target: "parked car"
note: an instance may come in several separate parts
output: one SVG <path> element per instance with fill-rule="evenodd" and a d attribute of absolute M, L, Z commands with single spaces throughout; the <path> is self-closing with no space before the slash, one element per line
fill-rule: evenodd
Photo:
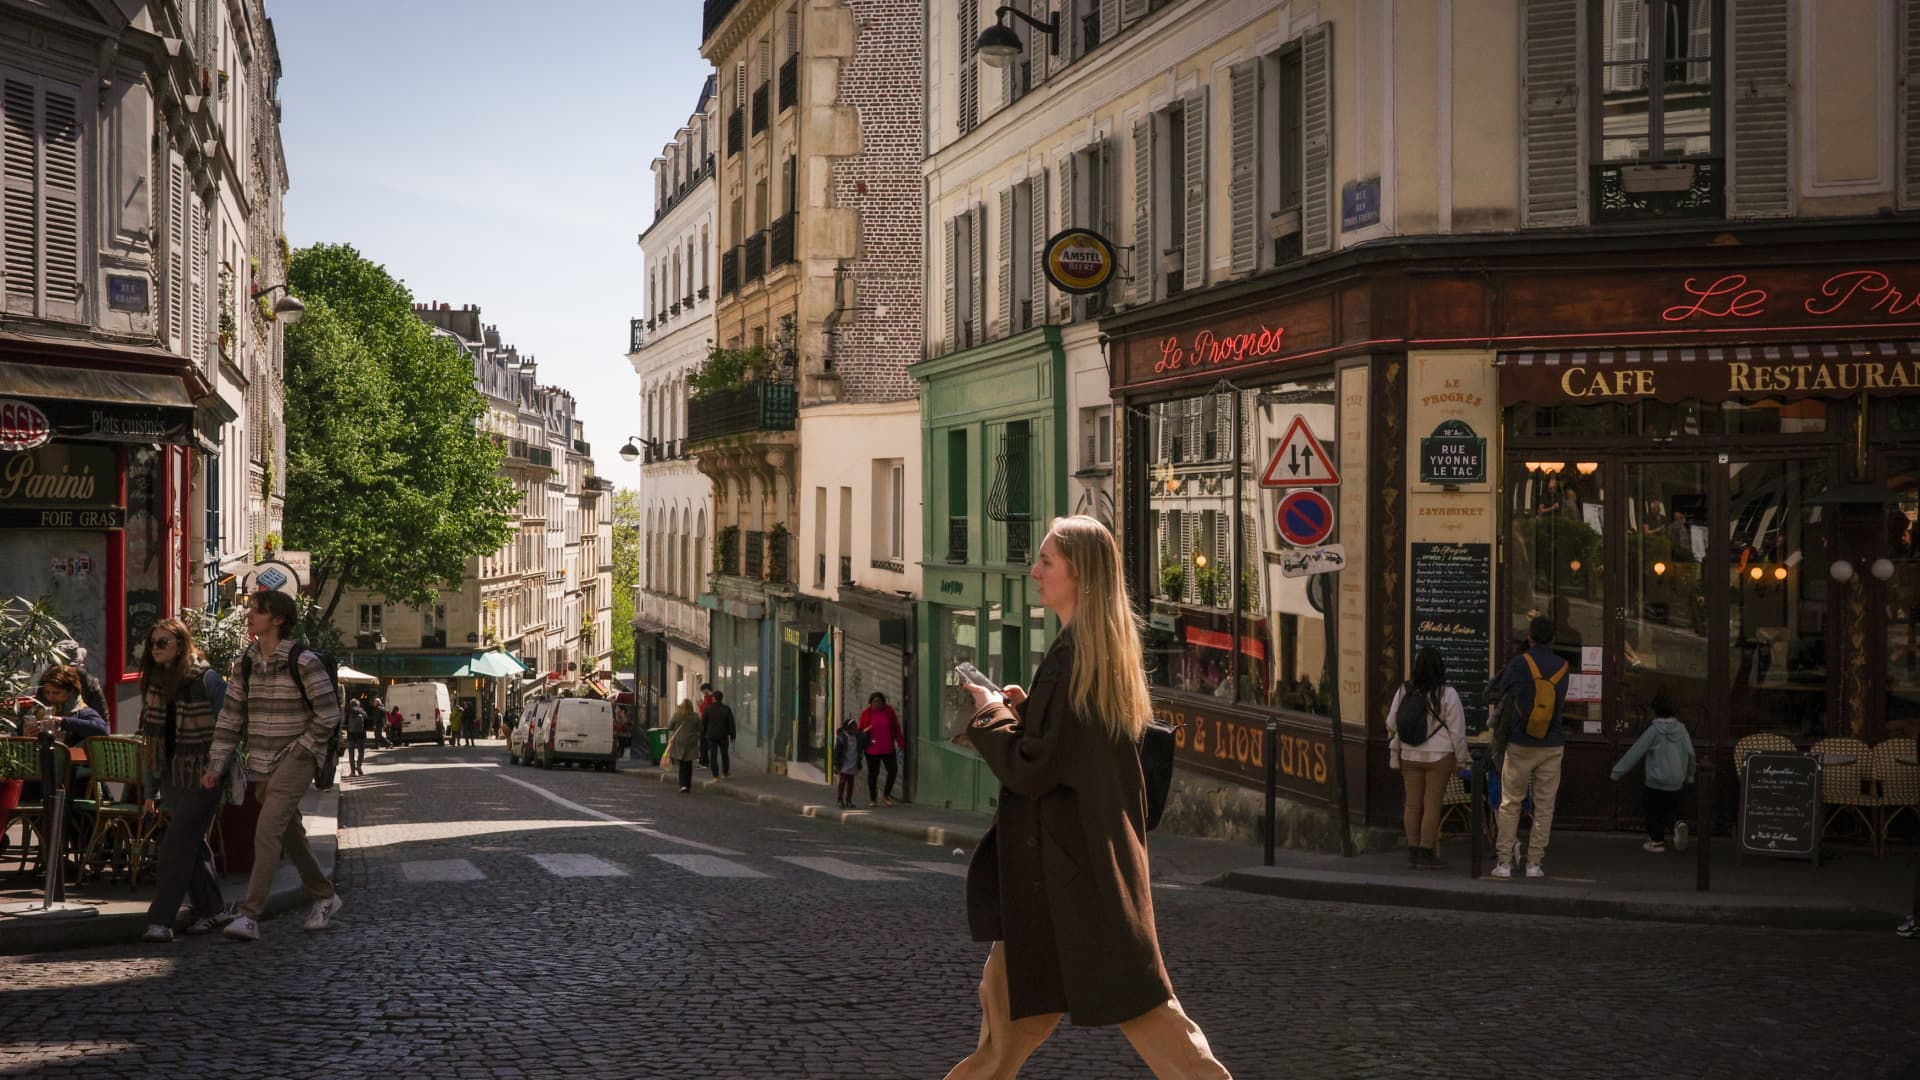
<path fill-rule="evenodd" d="M 526 749 L 531 744 L 527 736 L 531 727 L 530 708 L 518 716 L 508 730 L 506 740 L 509 763 L 517 765 L 529 763 L 525 755 Z"/>
<path fill-rule="evenodd" d="M 396 683 L 388 693 L 388 709 L 399 708 L 404 717 L 399 741 L 403 744 L 430 740 L 444 746 L 447 738 L 447 726 L 451 708 L 449 692 L 445 684 L 437 682 Z"/>
<path fill-rule="evenodd" d="M 564 697 L 541 703 L 537 710 L 538 718 L 531 734 L 535 759 L 542 768 L 550 768 L 556 763 L 590 766 L 608 771 L 615 770 L 618 757 L 615 734 L 614 703 L 603 699 L 586 697 Z"/>

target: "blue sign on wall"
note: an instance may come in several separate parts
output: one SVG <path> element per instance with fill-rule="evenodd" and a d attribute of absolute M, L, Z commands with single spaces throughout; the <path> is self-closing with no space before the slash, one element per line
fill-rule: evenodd
<path fill-rule="evenodd" d="M 149 284 L 147 278 L 110 274 L 107 279 L 110 310 L 143 313 L 149 311 Z"/>
<path fill-rule="evenodd" d="M 1346 183 L 1342 189 L 1342 231 L 1350 231 L 1377 224 L 1380 219 L 1380 177 L 1374 177 Z"/>

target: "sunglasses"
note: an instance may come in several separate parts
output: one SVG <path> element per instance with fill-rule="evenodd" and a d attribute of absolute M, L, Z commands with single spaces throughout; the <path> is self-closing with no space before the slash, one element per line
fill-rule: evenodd
<path fill-rule="evenodd" d="M 172 647 L 178 643 L 176 638 L 165 635 L 153 637 L 150 641 L 150 647 L 155 649 Z"/>

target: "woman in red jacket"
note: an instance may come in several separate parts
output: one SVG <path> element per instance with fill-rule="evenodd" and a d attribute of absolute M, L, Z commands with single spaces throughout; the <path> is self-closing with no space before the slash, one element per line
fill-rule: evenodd
<path fill-rule="evenodd" d="M 876 691 L 870 695 L 869 704 L 859 718 L 858 727 L 868 766 L 869 808 L 881 803 L 893 805 L 891 794 L 896 778 L 896 752 L 904 747 L 904 737 L 898 715 L 882 693 Z M 879 773 L 883 765 L 885 770 L 884 796 L 880 792 Z"/>

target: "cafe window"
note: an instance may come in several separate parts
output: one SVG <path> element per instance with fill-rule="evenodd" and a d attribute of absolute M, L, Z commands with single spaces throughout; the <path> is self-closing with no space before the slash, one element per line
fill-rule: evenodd
<path fill-rule="evenodd" d="M 167 515 L 163 506 L 165 454 L 151 447 L 142 446 L 127 450 L 127 507 L 125 532 L 126 646 L 125 670 L 136 670 L 147 634 L 153 623 L 166 614 L 166 563 L 169 544 L 166 529 Z"/>
<path fill-rule="evenodd" d="M 1638 436 L 1661 440 L 1708 437 L 1824 434 L 1828 429 L 1829 402 L 1811 398 L 1788 402 L 1772 400 L 1715 402 L 1692 400 L 1670 403 L 1654 400 L 1625 403 L 1580 403 L 1525 404 L 1506 409 L 1505 424 L 1508 439 L 1572 439 Z M 1914 413 L 1916 424 L 1920 424 L 1920 412 Z"/>
<path fill-rule="evenodd" d="M 1571 732 L 1598 735 L 1604 731 L 1602 701 L 1585 674 L 1594 666 L 1582 649 L 1603 647 L 1605 637 L 1604 473 L 1598 461 L 1527 461 L 1518 469 L 1508 469 L 1507 516 L 1511 531 L 1507 551 L 1509 623 L 1518 638 L 1536 616 L 1550 617 L 1556 630 L 1549 648 L 1569 664 L 1568 688 L 1562 714 L 1562 727 Z M 1676 509 L 1676 522 L 1661 525 L 1673 546 L 1672 564 L 1695 564 L 1705 552 L 1705 530 L 1688 524 L 1688 515 Z M 1686 508 L 1698 514 L 1704 509 L 1689 502 Z"/>

